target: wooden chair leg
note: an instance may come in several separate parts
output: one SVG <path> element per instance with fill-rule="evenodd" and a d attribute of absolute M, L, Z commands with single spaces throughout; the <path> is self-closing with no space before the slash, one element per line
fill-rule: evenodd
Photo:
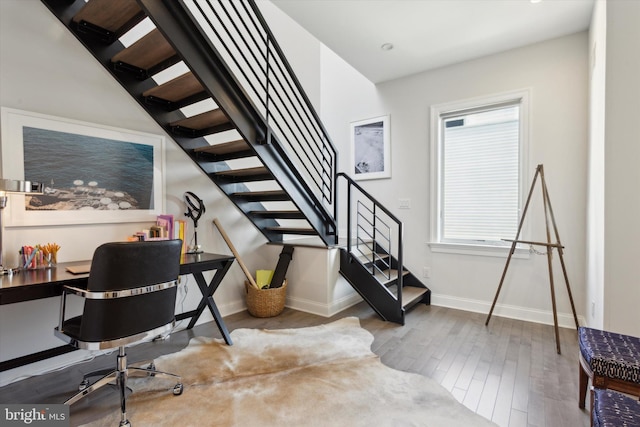
<path fill-rule="evenodd" d="M 593 387 L 591 387 L 590 393 L 590 397 L 591 399 L 589 417 L 591 421 L 590 424 L 591 427 L 594 427 L 594 415 L 593 417 L 594 411 L 595 391 Z"/>
<path fill-rule="evenodd" d="M 580 362 L 578 362 L 579 368 L 579 408 L 584 409 L 585 407 L 585 403 L 588 386 L 588 381 L 589 377 L 587 373 Z"/>

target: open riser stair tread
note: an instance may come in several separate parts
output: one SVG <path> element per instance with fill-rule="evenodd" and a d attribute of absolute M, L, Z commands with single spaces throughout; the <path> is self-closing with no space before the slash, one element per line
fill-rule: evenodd
<path fill-rule="evenodd" d="M 310 228 L 296 227 L 266 227 L 265 229 L 271 232 L 283 234 L 304 235 L 315 235 L 318 233 L 314 229 Z"/>
<path fill-rule="evenodd" d="M 221 171 L 212 174 L 212 178 L 221 184 L 232 183 L 236 183 L 264 181 L 271 181 L 275 182 L 273 177 L 267 168 L 263 167 L 251 167 L 253 168 L 237 169 L 233 169 Z"/>
<path fill-rule="evenodd" d="M 195 152 L 200 153 L 205 153 L 215 155 L 225 155 L 240 152 L 249 151 L 250 147 L 245 140 L 236 140 L 234 141 L 226 142 L 204 147 L 200 147 L 194 150 Z"/>
<path fill-rule="evenodd" d="M 239 192 L 231 193 L 230 197 L 239 199 L 243 199 L 249 201 L 289 201 L 291 200 L 289 196 L 285 191 L 279 190 L 272 190 L 270 191 L 253 191 Z"/>
<path fill-rule="evenodd" d="M 111 59 L 112 63 L 121 63 L 143 70 L 149 70 L 177 56 L 174 49 L 158 30 L 154 29 L 146 35 L 127 48 L 114 55 Z"/>
<path fill-rule="evenodd" d="M 103 29 L 112 33 L 117 37 L 126 32 L 138 23 L 146 16 L 135 0 L 92 0 L 84 5 L 80 11 L 73 17 L 73 21 L 77 24 L 84 22 Z"/>
<path fill-rule="evenodd" d="M 173 103 L 177 103 L 184 100 L 206 91 L 196 77 L 190 71 L 165 83 L 143 92 L 143 97 L 147 98 L 151 97 Z"/>
<path fill-rule="evenodd" d="M 220 162 L 251 157 L 255 157 L 256 153 L 250 145 L 245 140 L 238 140 L 208 146 L 204 146 L 194 149 L 195 158 L 200 162 Z"/>
<path fill-rule="evenodd" d="M 172 128 L 195 131 L 202 131 L 222 126 L 229 124 L 229 120 L 223 111 L 219 109 L 208 111 L 170 123 L 169 126 Z"/>
<path fill-rule="evenodd" d="M 266 210 L 262 211 L 251 211 L 247 214 L 254 217 L 268 218 L 277 219 L 306 219 L 303 213 L 298 210 Z"/>

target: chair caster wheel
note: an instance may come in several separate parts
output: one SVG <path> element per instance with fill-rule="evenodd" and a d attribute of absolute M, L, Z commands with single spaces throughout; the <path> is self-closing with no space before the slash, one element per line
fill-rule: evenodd
<path fill-rule="evenodd" d="M 154 363 L 152 362 L 148 365 L 147 369 L 150 370 L 155 371 L 156 369 L 156 367 Z M 153 377 L 155 376 L 155 372 L 151 372 L 147 375 Z"/>
<path fill-rule="evenodd" d="M 176 396 L 181 395 L 183 392 L 183 384 L 181 383 L 177 383 L 173 388 L 173 394 Z"/>
<path fill-rule="evenodd" d="M 78 389 L 80 391 L 82 391 L 89 387 L 90 384 L 88 380 L 86 379 L 85 379 L 79 384 Z"/>

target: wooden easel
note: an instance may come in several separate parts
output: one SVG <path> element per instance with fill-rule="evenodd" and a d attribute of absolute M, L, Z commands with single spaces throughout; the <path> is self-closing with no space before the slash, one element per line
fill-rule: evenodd
<path fill-rule="evenodd" d="M 547 255 L 552 305 L 557 353 L 561 354 L 555 296 L 554 283 L 552 267 L 552 252 L 555 247 L 558 251 L 559 257 L 569 297 L 574 318 L 577 330 L 579 326 L 573 299 L 563 257 L 563 247 L 561 243 L 551 205 L 544 176 L 543 164 L 537 165 L 537 168 L 528 197 L 526 201 L 515 239 L 513 240 L 504 240 L 512 242 L 511 247 L 497 291 L 487 318 L 485 324 L 487 326 L 493 312 L 509 266 L 510 261 L 518 243 L 543 246 L 547 248 L 546 255 Z M 547 242 L 540 242 L 519 240 L 520 234 L 528 208 L 535 186 L 538 176 L 540 177 L 542 188 L 542 193 L 544 205 L 546 232 Z M 551 242 L 551 236 L 549 226 L 549 216 L 551 219 L 556 240 L 555 244 Z"/>

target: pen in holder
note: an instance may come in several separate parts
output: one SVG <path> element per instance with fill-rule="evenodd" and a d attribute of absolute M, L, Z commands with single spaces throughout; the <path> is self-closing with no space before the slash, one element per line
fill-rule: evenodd
<path fill-rule="evenodd" d="M 45 245 L 40 245 L 46 259 L 48 267 L 54 267 L 57 263 L 57 254 L 60 247 L 57 243 L 48 243 Z"/>
<path fill-rule="evenodd" d="M 20 251 L 21 259 L 21 267 L 24 269 L 53 268 L 57 263 L 57 253 L 60 247 L 57 243 L 48 243 L 45 245 L 27 246 L 23 246 Z"/>

